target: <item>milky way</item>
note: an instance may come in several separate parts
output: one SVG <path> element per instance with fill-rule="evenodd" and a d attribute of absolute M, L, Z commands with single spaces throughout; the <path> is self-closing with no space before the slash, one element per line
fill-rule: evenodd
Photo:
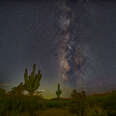
<path fill-rule="evenodd" d="M 75 18 L 74 16 L 73 9 L 69 4 L 69 2 L 66 2 L 66 1 L 61 4 L 63 5 L 60 5 L 60 15 L 58 21 L 59 27 L 60 29 L 59 38 L 58 38 L 60 42 L 59 49 L 59 62 L 61 74 L 63 84 L 68 85 L 68 84 L 73 88 L 81 88 L 82 90 L 84 82 L 83 78 L 84 68 L 83 68 L 86 62 L 86 57 L 85 57 L 81 48 L 81 39 L 80 37 L 81 31 L 78 23 L 76 26 L 76 28 L 75 29 L 74 22 Z M 78 7 L 81 8 L 81 7 L 83 8 L 85 7 L 85 3 L 80 1 L 78 4 Z"/>

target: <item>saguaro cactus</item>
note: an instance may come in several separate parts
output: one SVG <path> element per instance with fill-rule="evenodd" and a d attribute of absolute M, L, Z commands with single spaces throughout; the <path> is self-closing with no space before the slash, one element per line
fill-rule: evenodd
<path fill-rule="evenodd" d="M 35 91 L 39 88 L 40 84 L 40 81 L 42 77 L 42 75 L 39 69 L 36 75 L 36 64 L 33 64 L 33 68 L 31 73 L 32 74 L 28 75 L 28 71 L 29 70 L 25 69 L 24 76 L 24 82 L 25 80 L 24 86 L 25 90 L 27 90 L 31 96 L 32 95 L 33 95 Z"/>
<path fill-rule="evenodd" d="M 62 93 L 62 91 L 60 87 L 60 84 L 58 82 L 58 87 L 56 92 L 57 98 L 58 99 L 60 99 L 60 97 Z"/>

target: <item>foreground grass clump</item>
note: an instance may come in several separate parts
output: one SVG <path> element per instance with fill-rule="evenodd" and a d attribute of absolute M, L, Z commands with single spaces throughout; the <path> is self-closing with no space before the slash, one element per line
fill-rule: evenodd
<path fill-rule="evenodd" d="M 74 114 L 70 113 L 68 110 L 59 108 L 60 109 L 56 108 L 50 108 L 52 109 L 48 109 L 44 111 L 40 112 L 41 116 L 74 116 Z"/>
<path fill-rule="evenodd" d="M 16 115 L 16 113 L 19 114 L 24 112 L 28 112 L 32 114 L 33 113 L 36 111 L 44 109 L 44 101 L 38 97 L 32 96 L 34 97 L 26 96 L 5 96 L 1 99 L 0 100 L 0 115 L 3 116 L 7 116 L 5 115 L 10 114 L 12 116 L 12 115 Z"/>
<path fill-rule="evenodd" d="M 115 104 L 109 104 L 109 102 L 114 103 L 112 102 L 116 100 L 110 99 L 113 98 L 115 94 L 113 93 L 109 94 L 111 95 L 99 96 L 86 96 L 86 100 L 85 98 L 77 99 L 69 98 L 71 99 L 54 99 L 48 100 L 41 98 L 37 96 L 28 96 L 24 95 L 20 96 L 15 96 L 5 95 L 1 97 L 0 98 L 0 116 L 50 116 L 58 116 L 80 116 L 116 116 L 115 107 L 113 106 L 116 106 Z"/>

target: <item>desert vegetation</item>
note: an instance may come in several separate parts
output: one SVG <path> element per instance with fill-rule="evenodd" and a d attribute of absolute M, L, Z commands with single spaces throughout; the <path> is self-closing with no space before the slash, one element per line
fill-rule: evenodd
<path fill-rule="evenodd" d="M 113 92 L 103 94 L 87 95 L 85 91 L 79 92 L 75 89 L 71 92 L 70 97 L 66 99 L 66 98 L 61 97 L 61 95 L 63 92 L 60 86 L 62 86 L 60 84 L 56 85 L 56 98 L 50 99 L 46 99 L 41 96 L 41 92 L 37 90 L 40 86 L 40 82 L 42 77 L 42 74 L 40 70 L 39 69 L 36 74 L 36 65 L 34 63 L 32 70 L 33 71 L 29 74 L 27 69 L 25 69 L 24 74 L 24 83 L 22 82 L 18 85 L 17 86 L 12 88 L 11 90 L 7 92 L 5 89 L 1 88 L 0 89 L 0 116 L 66 116 L 64 115 L 69 116 L 116 116 L 116 91 L 111 91 Z"/>

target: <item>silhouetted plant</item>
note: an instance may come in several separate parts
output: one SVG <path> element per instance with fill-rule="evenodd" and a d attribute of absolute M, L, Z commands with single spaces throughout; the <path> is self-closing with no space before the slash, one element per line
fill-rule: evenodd
<path fill-rule="evenodd" d="M 62 91 L 60 87 L 60 84 L 58 82 L 58 87 L 56 92 L 57 98 L 58 99 L 60 99 L 60 97 L 62 93 Z"/>
<path fill-rule="evenodd" d="M 83 114 L 86 112 L 85 111 L 86 108 L 88 104 L 87 103 L 85 97 L 86 99 L 86 95 L 85 91 L 79 92 L 78 93 L 76 89 L 74 89 L 71 94 L 72 100 L 72 104 L 70 105 L 70 109 L 69 109 L 72 113 L 77 115 L 78 116 L 87 116 Z"/>
<path fill-rule="evenodd" d="M 106 111 L 105 111 L 101 108 L 97 106 L 92 106 L 94 107 L 88 107 L 85 109 L 84 116 L 108 116 Z"/>
<path fill-rule="evenodd" d="M 40 69 L 37 73 L 36 75 L 36 64 L 33 64 L 33 68 L 31 73 L 32 74 L 28 75 L 28 71 L 29 70 L 25 69 L 24 76 L 24 82 L 25 80 L 24 86 L 25 90 L 27 90 L 31 96 L 32 95 L 33 95 L 35 91 L 39 88 L 40 84 L 40 81 L 42 77 L 42 75 L 40 71 Z"/>
<path fill-rule="evenodd" d="M 0 97 L 3 97 L 4 96 L 6 92 L 5 89 L 1 88 L 0 89 Z"/>
<path fill-rule="evenodd" d="M 76 89 L 73 89 L 72 93 L 71 94 L 71 98 L 74 100 L 81 100 L 86 98 L 86 92 L 85 91 L 79 92 L 78 93 Z"/>
<path fill-rule="evenodd" d="M 77 92 L 77 91 L 78 90 L 74 89 L 71 94 L 72 99 L 75 100 L 73 99 L 77 100 L 81 98 L 81 93 Z"/>
<path fill-rule="evenodd" d="M 9 95 L 23 95 L 24 93 L 24 86 L 22 82 L 16 87 L 14 87 L 10 90 L 12 91 L 9 91 Z"/>
<path fill-rule="evenodd" d="M 84 91 L 81 92 L 82 97 L 86 97 L 86 92 Z"/>

